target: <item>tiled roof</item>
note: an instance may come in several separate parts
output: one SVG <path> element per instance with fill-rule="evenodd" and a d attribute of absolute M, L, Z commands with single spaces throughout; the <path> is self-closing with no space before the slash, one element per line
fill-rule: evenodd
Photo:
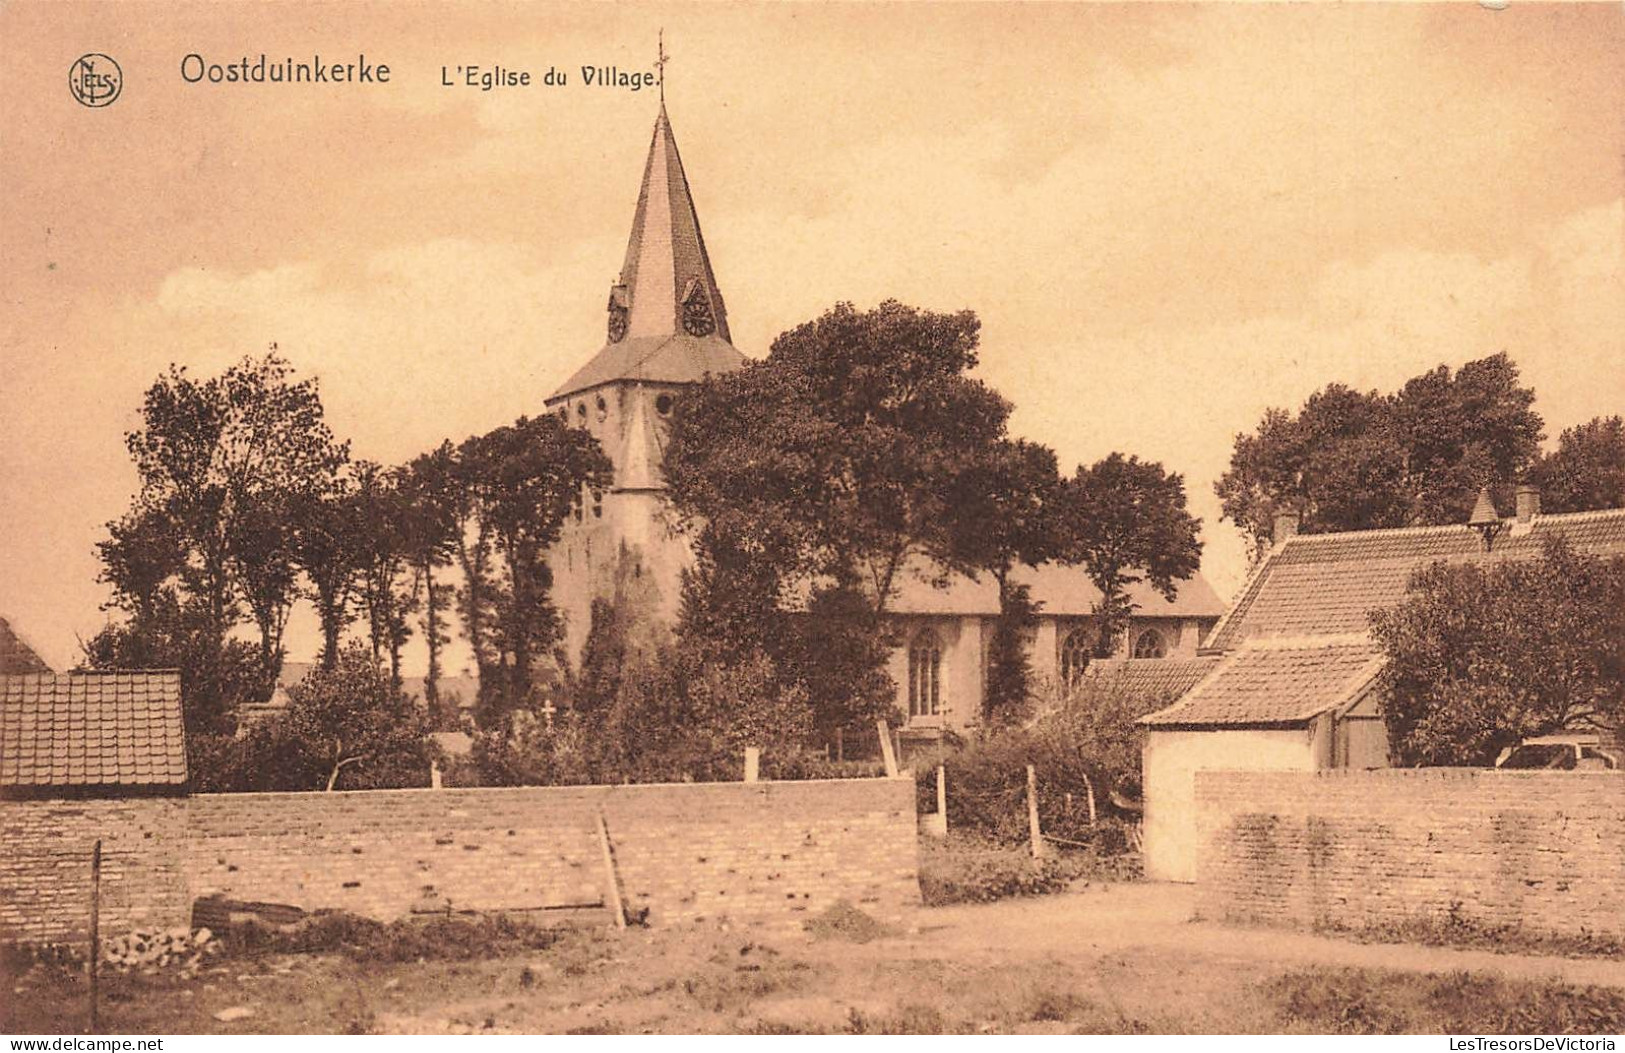
<path fill-rule="evenodd" d="M 1147 700 L 1171 701 L 1182 696 L 1217 668 L 1220 661 L 1219 656 L 1203 656 L 1189 659 L 1111 659 L 1094 661 L 1087 667 L 1086 675 L 1110 682 L 1135 697 Z"/>
<path fill-rule="evenodd" d="M 0 787 L 141 786 L 185 784 L 188 776 L 178 671 L 99 671 L 56 674 L 28 674 L 0 676 Z"/>
<path fill-rule="evenodd" d="M 18 635 L 5 618 L 0 617 L 0 675 L 19 673 L 41 673 L 50 672 L 50 668 L 26 642 Z"/>
<path fill-rule="evenodd" d="M 1255 571 L 1234 610 L 1222 620 L 1206 647 L 1216 650 L 1231 650 L 1252 637 L 1358 633 L 1367 632 L 1369 611 L 1401 603 L 1412 572 L 1437 561 L 1489 563 L 1538 555 L 1546 538 L 1560 533 L 1578 550 L 1606 554 L 1625 554 L 1625 509 L 1535 517 L 1527 524 L 1505 519 L 1489 553 L 1485 553 L 1480 535 L 1465 525 L 1295 536 L 1276 548 Z"/>
<path fill-rule="evenodd" d="M 1381 652 L 1364 637 L 1319 638 L 1296 641 L 1288 640 L 1252 643 L 1225 657 L 1215 669 L 1173 705 L 1141 719 L 1141 723 L 1152 726 L 1227 726 L 1298 725 L 1354 701 L 1374 679 L 1382 666 Z"/>

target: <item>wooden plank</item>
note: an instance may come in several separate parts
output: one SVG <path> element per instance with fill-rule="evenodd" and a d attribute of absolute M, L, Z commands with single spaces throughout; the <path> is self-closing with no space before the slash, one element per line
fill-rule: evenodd
<path fill-rule="evenodd" d="M 597 817 L 597 829 L 606 875 L 608 899 L 616 929 L 626 929 L 626 917 L 619 886 L 619 882 L 604 816 L 601 810 Z"/>

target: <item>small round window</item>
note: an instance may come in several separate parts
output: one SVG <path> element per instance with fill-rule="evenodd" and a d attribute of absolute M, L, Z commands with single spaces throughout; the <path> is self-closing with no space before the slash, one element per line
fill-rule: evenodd
<path fill-rule="evenodd" d="M 662 394 L 657 397 L 655 407 L 658 413 L 662 416 L 666 416 L 671 413 L 673 406 L 673 397 L 669 394 Z"/>

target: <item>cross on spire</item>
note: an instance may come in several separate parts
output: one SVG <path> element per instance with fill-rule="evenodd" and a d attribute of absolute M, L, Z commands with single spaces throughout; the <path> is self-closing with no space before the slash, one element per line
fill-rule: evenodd
<path fill-rule="evenodd" d="M 660 101 L 664 104 L 664 68 L 669 60 L 669 55 L 664 51 L 663 42 L 663 27 L 658 33 L 658 56 L 655 64 L 658 72 L 658 77 L 657 81 L 659 89 Z"/>

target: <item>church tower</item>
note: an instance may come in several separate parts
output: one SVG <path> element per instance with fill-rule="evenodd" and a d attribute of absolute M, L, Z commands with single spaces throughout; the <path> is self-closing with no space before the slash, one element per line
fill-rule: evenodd
<path fill-rule="evenodd" d="M 663 102 L 655 123 L 622 270 L 607 299 L 606 344 L 546 400 L 546 407 L 570 425 L 585 428 L 598 440 L 614 465 L 614 484 L 599 502 L 589 500 L 575 521 L 568 523 L 551 556 L 555 603 L 566 618 L 565 643 L 572 661 L 580 662 L 595 599 L 634 607 L 638 614 L 670 624 L 678 610 L 681 573 L 693 557 L 686 541 L 670 532 L 661 467 L 667 424 L 675 402 L 685 388 L 711 375 L 740 368 L 746 359 L 730 342 L 726 309 L 708 257 L 689 186 Z"/>

